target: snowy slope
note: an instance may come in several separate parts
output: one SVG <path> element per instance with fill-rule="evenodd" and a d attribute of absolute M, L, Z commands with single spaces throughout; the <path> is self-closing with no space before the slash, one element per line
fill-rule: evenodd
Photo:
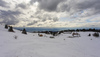
<path fill-rule="evenodd" d="M 79 32 L 81 36 L 81 37 L 69 38 L 67 37 L 72 35 L 70 34 L 62 34 L 58 36 L 57 36 L 53 39 L 49 38 L 51 35 L 42 34 L 44 35 L 43 37 L 39 37 L 37 33 L 29 33 L 26 35 L 22 34 L 20 31 L 14 30 L 15 32 L 16 33 L 10 32 L 9 33 L 7 29 L 4 29 L 4 26 L 0 25 L 0 57 L 100 57 L 100 37 L 98 38 L 96 38 L 92 36 L 89 37 L 87 36 L 89 33 L 93 34 L 93 32 Z M 17 36 L 17 39 L 14 38 L 14 36 Z"/>

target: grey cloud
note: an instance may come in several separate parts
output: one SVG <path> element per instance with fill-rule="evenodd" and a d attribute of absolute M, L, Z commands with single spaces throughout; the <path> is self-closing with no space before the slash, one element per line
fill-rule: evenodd
<path fill-rule="evenodd" d="M 37 21 L 34 20 L 34 21 L 26 25 L 30 26 L 28 25 L 33 25 L 39 22 Z"/>
<path fill-rule="evenodd" d="M 42 20 L 39 21 L 44 22 L 48 20 L 53 20 L 54 22 L 58 21 L 58 18 L 49 14 L 43 14 L 42 16 L 40 15 L 36 17 Z"/>
<path fill-rule="evenodd" d="M 42 9 L 43 9 L 47 11 L 56 11 L 57 7 L 60 2 L 65 1 L 63 0 L 42 0 L 39 5 L 39 8 Z"/>
<path fill-rule="evenodd" d="M 38 20 L 36 20 L 28 24 L 28 25 L 33 25 L 39 23 L 39 22 L 45 22 L 49 20 L 53 21 L 53 22 L 57 22 L 58 21 L 58 18 L 54 16 L 51 15 L 51 14 L 48 14 L 48 13 L 44 14 L 40 11 L 40 13 L 36 13 L 35 16 L 31 15 L 30 18 L 33 18 L 34 19 L 34 18 L 37 18 Z M 40 14 L 41 13 L 41 14 Z"/>
<path fill-rule="evenodd" d="M 32 16 L 31 14 L 30 18 L 34 18 L 33 14 Z"/>
<path fill-rule="evenodd" d="M 1 22 L 0 23 L 2 23 L 10 25 L 16 25 L 19 21 L 17 19 L 13 20 L 8 20 L 10 18 L 4 18 L 7 19 L 7 20 L 4 20 Z M 11 17 L 14 18 L 16 17 Z"/>
<path fill-rule="evenodd" d="M 48 20 L 52 20 L 53 22 L 57 22 L 59 19 L 56 17 L 52 17 L 51 19 L 51 16 L 46 17 L 48 18 L 44 17 L 43 18 L 41 22 L 44 22 Z"/>
<path fill-rule="evenodd" d="M 19 7 L 23 9 L 27 9 L 28 8 L 27 4 L 23 3 L 19 4 L 15 7 L 18 8 Z"/>
<path fill-rule="evenodd" d="M 0 19 L 3 19 L 3 21 L 1 22 L 0 23 L 5 23 L 5 24 L 14 25 L 20 21 L 17 19 L 17 16 L 22 13 L 18 12 L 20 11 L 9 11 L 11 10 L 6 11 L 0 10 L 1 15 L 0 13 Z"/>
<path fill-rule="evenodd" d="M 45 22 L 46 20 L 47 19 L 43 19 L 42 22 Z"/>
<path fill-rule="evenodd" d="M 1 15 L 4 16 L 16 15 L 18 15 L 22 13 L 18 11 L 14 11 L 8 10 L 9 11 L 0 10 Z"/>
<path fill-rule="evenodd" d="M 36 26 L 42 26 L 44 24 L 39 24 Z"/>
<path fill-rule="evenodd" d="M 53 19 L 54 22 L 58 21 L 58 18 L 56 17 L 54 18 Z"/>
<path fill-rule="evenodd" d="M 90 9 L 92 10 L 87 12 L 87 16 L 90 16 L 96 14 L 100 14 L 100 0 L 85 0 L 81 2 L 77 3 L 77 1 L 71 2 L 74 0 L 70 0 L 69 3 L 66 3 L 59 6 L 61 7 L 57 9 L 59 10 L 60 8 L 60 11 L 65 11 L 69 12 L 70 15 L 71 11 L 73 15 L 74 14 L 77 12 L 83 11 L 89 9 Z M 74 12 L 72 12 L 73 9 Z M 91 12 L 92 12 L 92 13 L 91 14 Z"/>
<path fill-rule="evenodd" d="M 69 12 L 71 8 L 70 7 L 68 4 L 64 4 L 60 6 L 61 7 L 56 10 L 59 11 L 63 12 L 68 11 Z"/>
<path fill-rule="evenodd" d="M 87 13 L 87 16 L 95 15 L 96 14 L 100 14 L 100 0 L 90 0 L 92 1 L 88 1 L 78 4 L 77 8 L 81 10 L 89 9 L 93 9 Z M 91 12 L 92 12 L 92 13 L 91 14 Z"/>
<path fill-rule="evenodd" d="M 41 2 L 43 0 L 31 0 L 30 3 L 31 4 L 33 4 L 35 2 Z"/>
<path fill-rule="evenodd" d="M 57 7 L 59 3 L 64 1 L 66 0 L 31 0 L 31 3 L 38 1 L 39 3 L 39 8 L 47 11 L 56 11 Z"/>
<path fill-rule="evenodd" d="M 92 1 L 88 0 L 87 1 L 83 1 L 83 2 L 77 4 L 77 8 L 79 9 L 83 9 L 94 8 L 98 8 L 98 5 L 100 9 L 100 0 L 90 0 Z"/>
<path fill-rule="evenodd" d="M 2 0 L 0 0 L 0 6 L 3 7 L 9 7 L 7 5 L 8 3 Z"/>

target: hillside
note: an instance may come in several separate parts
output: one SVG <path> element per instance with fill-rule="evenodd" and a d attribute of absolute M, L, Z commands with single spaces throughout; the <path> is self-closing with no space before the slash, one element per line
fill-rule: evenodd
<path fill-rule="evenodd" d="M 8 30 L 3 28 L 5 27 L 1 25 L 0 26 L 0 57 L 100 57 L 100 37 L 98 38 L 96 38 L 92 36 L 89 37 L 88 35 L 89 33 L 93 34 L 95 32 L 80 32 L 78 33 L 82 36 L 80 37 L 70 38 L 68 37 L 72 35 L 70 34 L 63 34 L 63 33 L 57 36 L 54 37 L 56 38 L 50 38 L 51 35 L 42 34 L 44 35 L 43 37 L 39 37 L 37 33 L 27 33 L 27 35 L 21 33 L 21 31 L 15 30 L 14 29 L 15 33 L 11 32 L 8 32 Z M 15 36 L 17 36 L 17 39 L 15 39 Z"/>

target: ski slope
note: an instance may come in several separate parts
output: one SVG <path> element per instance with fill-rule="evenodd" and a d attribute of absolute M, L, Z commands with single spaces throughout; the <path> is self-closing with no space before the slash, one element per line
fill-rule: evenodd
<path fill-rule="evenodd" d="M 15 30 L 14 29 L 15 33 L 11 32 L 8 32 L 8 30 L 3 28 L 5 27 L 1 25 L 0 26 L 0 57 L 100 57 L 100 37 L 98 38 L 96 38 L 92 36 L 88 37 L 90 36 L 86 36 L 90 33 L 92 34 L 95 32 L 80 32 L 78 33 L 82 36 L 80 37 L 70 38 L 68 37 L 72 35 L 70 34 L 63 34 L 63 33 L 58 36 L 57 36 L 54 38 L 50 38 L 51 35 L 42 34 L 44 35 L 43 37 L 39 37 L 37 33 L 27 33 L 27 35 L 22 34 L 21 31 Z M 16 40 L 14 36 L 17 36 L 17 38 Z"/>

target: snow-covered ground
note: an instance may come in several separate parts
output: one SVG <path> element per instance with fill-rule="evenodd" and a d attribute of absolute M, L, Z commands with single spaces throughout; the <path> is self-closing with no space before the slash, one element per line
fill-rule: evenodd
<path fill-rule="evenodd" d="M 16 33 L 10 32 L 9 33 L 7 29 L 4 29 L 4 26 L 0 25 L 0 57 L 100 57 L 100 37 L 98 38 L 96 38 L 92 36 L 89 37 L 88 35 L 89 33 L 93 34 L 95 32 L 80 32 L 78 33 L 82 36 L 80 37 L 70 38 L 68 37 L 72 35 L 70 34 L 59 34 L 61 35 L 54 37 L 56 38 L 50 38 L 51 35 L 42 34 L 44 35 L 43 37 L 39 37 L 37 33 L 29 33 L 26 35 L 22 34 L 20 31 L 16 30 L 14 30 L 15 32 Z M 17 39 L 15 39 L 15 36 L 17 36 Z"/>

